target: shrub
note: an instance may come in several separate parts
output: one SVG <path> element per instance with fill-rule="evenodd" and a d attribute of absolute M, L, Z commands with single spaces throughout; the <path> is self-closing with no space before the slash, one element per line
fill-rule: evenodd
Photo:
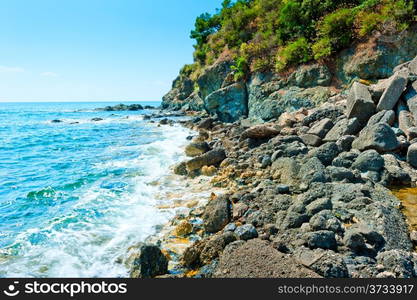
<path fill-rule="evenodd" d="M 279 72 L 284 70 L 288 66 L 298 63 L 304 63 L 308 62 L 312 58 L 310 49 L 311 47 L 307 40 L 304 38 L 300 38 L 295 41 L 280 49 L 279 50 L 277 56 L 276 70 Z"/>

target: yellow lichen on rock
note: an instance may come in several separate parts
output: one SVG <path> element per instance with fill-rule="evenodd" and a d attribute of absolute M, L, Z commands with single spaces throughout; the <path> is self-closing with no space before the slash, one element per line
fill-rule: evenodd
<path fill-rule="evenodd" d="M 184 220 L 179 223 L 174 230 L 173 234 L 176 236 L 180 237 L 185 236 L 189 234 L 193 231 L 193 226 L 188 221 Z"/>

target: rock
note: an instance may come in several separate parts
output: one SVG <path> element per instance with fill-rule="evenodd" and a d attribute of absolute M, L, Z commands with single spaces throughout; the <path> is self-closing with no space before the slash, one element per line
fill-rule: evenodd
<path fill-rule="evenodd" d="M 245 203 L 239 202 L 233 205 L 233 214 L 232 212 L 233 219 L 238 219 L 242 217 L 246 212 L 249 208 Z"/>
<path fill-rule="evenodd" d="M 413 134 L 410 135 L 410 128 L 413 128 L 414 126 L 414 120 L 412 115 L 409 111 L 403 110 L 401 110 L 398 114 L 398 119 L 399 127 L 407 136 L 409 140 L 412 140 Z"/>
<path fill-rule="evenodd" d="M 207 130 L 212 128 L 213 126 L 213 124 L 215 120 L 212 118 L 207 118 L 203 120 L 198 124 L 197 129 L 203 129 Z"/>
<path fill-rule="evenodd" d="M 410 145 L 409 149 L 408 147 L 407 157 L 407 161 L 412 167 L 417 168 L 417 143 Z"/>
<path fill-rule="evenodd" d="M 61 123 L 64 121 L 57 119 L 53 120 L 52 119 L 51 123 Z"/>
<path fill-rule="evenodd" d="M 323 199 L 319 199 L 312 202 L 306 206 L 306 212 L 309 217 L 311 217 L 323 210 L 331 210 L 332 208 L 332 204 L 330 200 L 331 199 L 325 198 L 321 198 Z"/>
<path fill-rule="evenodd" d="M 173 235 L 180 237 L 185 236 L 189 234 L 193 231 L 193 225 L 188 222 L 189 221 L 183 220 L 175 228 L 173 233 L 175 234 Z"/>
<path fill-rule="evenodd" d="M 278 159 L 274 161 L 271 168 L 274 173 L 274 178 L 279 179 L 282 184 L 286 184 L 291 185 L 297 184 L 298 180 L 298 173 L 300 169 L 300 167 L 298 163 L 295 159 L 286 157 L 283 157 Z"/>
<path fill-rule="evenodd" d="M 355 175 L 351 170 L 347 169 L 349 168 L 341 167 L 330 166 L 326 168 L 332 181 L 334 182 L 341 181 L 346 181 L 353 182 L 355 179 Z"/>
<path fill-rule="evenodd" d="M 227 122 L 234 122 L 238 120 L 243 116 L 247 116 L 248 112 L 247 101 L 247 95 L 246 86 L 242 83 L 236 83 L 229 86 L 220 89 L 213 92 L 207 96 L 204 100 L 207 111 L 212 115 L 217 115 L 220 121 Z"/>
<path fill-rule="evenodd" d="M 306 184 L 310 184 L 316 182 L 325 182 L 327 181 L 326 174 L 326 170 L 324 166 L 320 160 L 316 157 L 312 157 L 314 158 L 309 159 L 306 163 L 301 166 L 299 173 L 301 178 L 301 182 Z"/>
<path fill-rule="evenodd" d="M 186 164 L 185 162 L 182 162 L 174 166 L 174 172 L 176 175 L 187 176 L 188 174 L 188 173 L 187 169 Z"/>
<path fill-rule="evenodd" d="M 411 113 L 413 114 L 414 120 L 417 120 L 417 81 L 414 82 L 408 86 L 407 90 L 403 97 L 406 102 L 406 104 L 408 107 Z"/>
<path fill-rule="evenodd" d="M 92 118 L 91 121 L 96 122 L 103 121 L 103 119 L 101 118 Z"/>
<path fill-rule="evenodd" d="M 237 227 L 235 223 L 229 223 L 224 229 L 225 232 L 233 232 L 235 231 Z"/>
<path fill-rule="evenodd" d="M 204 166 L 207 166 L 216 165 L 222 162 L 226 157 L 225 151 L 223 149 L 219 148 L 210 151 L 204 154 L 194 158 L 186 162 L 186 167 L 189 172 L 200 169 Z"/>
<path fill-rule="evenodd" d="M 377 111 L 388 110 L 392 110 L 397 103 L 401 95 L 404 91 L 407 85 L 408 81 L 408 73 L 406 76 L 403 72 L 399 72 L 394 75 L 390 78 L 386 88 L 377 106 Z"/>
<path fill-rule="evenodd" d="M 334 125 L 331 119 L 326 118 L 322 120 L 313 125 L 311 128 L 308 132 L 308 134 L 316 135 L 317 136 L 323 139 L 330 130 Z"/>
<path fill-rule="evenodd" d="M 140 248 L 140 253 L 136 254 L 133 261 L 133 265 L 131 269 L 131 274 L 130 274 L 132 278 L 153 278 L 157 276 L 167 274 L 168 272 L 168 260 L 157 246 L 153 245 L 146 245 L 142 244 Z"/>
<path fill-rule="evenodd" d="M 309 233 L 306 234 L 306 241 L 308 246 L 312 249 L 320 248 L 323 249 L 336 249 L 337 245 L 337 243 L 335 237 L 335 233 L 331 231 L 327 231 L 323 230 L 322 231 L 318 231 Z"/>
<path fill-rule="evenodd" d="M 203 154 L 211 150 L 210 149 L 209 145 L 205 142 L 197 142 L 199 143 L 193 142 L 195 143 L 190 143 L 190 144 L 186 146 L 185 151 L 186 155 L 190 157 L 195 157 Z"/>
<path fill-rule="evenodd" d="M 270 139 L 276 136 L 280 133 L 280 131 L 270 126 L 266 125 L 258 125 L 245 130 L 242 134 L 241 139 L 243 140 L 248 138 L 255 139 Z"/>
<path fill-rule="evenodd" d="M 312 230 L 317 231 L 325 230 L 327 231 L 331 231 L 337 233 L 343 232 L 343 230 L 342 223 L 334 216 L 330 210 L 322 210 L 311 218 L 309 223 Z"/>
<path fill-rule="evenodd" d="M 394 124 L 395 118 L 395 112 L 392 110 L 385 110 L 381 111 L 372 116 L 369 120 L 367 126 L 371 126 L 376 124 L 379 123 L 385 123 L 391 126 Z"/>
<path fill-rule="evenodd" d="M 207 176 L 210 177 L 215 175 L 217 171 L 217 168 L 214 166 L 203 166 L 201 169 L 201 173 L 203 176 Z"/>
<path fill-rule="evenodd" d="M 295 251 L 294 255 L 296 259 L 306 267 L 312 270 L 325 278 L 349 278 L 349 273 L 346 264 L 342 255 L 330 250 L 316 249 L 312 250 L 304 247 L 300 247 Z"/>
<path fill-rule="evenodd" d="M 309 153 L 309 157 L 316 157 L 326 166 L 330 165 L 335 157 L 340 153 L 340 151 L 335 142 L 329 142 L 319 147 L 314 149 Z"/>
<path fill-rule="evenodd" d="M 290 186 L 283 184 L 278 184 L 276 187 L 276 192 L 280 194 L 288 194 L 290 191 Z"/>
<path fill-rule="evenodd" d="M 402 250 L 391 250 L 384 252 L 380 253 L 377 257 L 377 263 L 383 265 L 385 270 L 394 274 L 396 278 L 412 278 L 416 276 L 414 268 L 414 264 L 411 256 L 409 253 Z"/>
<path fill-rule="evenodd" d="M 322 143 L 322 139 L 316 135 L 312 134 L 304 134 L 300 136 L 300 137 L 305 144 L 310 146 L 317 147 L 321 145 Z"/>
<path fill-rule="evenodd" d="M 332 76 L 327 66 L 318 64 L 313 64 L 311 65 L 302 65 L 292 74 L 288 80 L 288 83 L 304 88 L 308 88 L 318 86 L 329 86 L 331 82 Z"/>
<path fill-rule="evenodd" d="M 244 240 L 246 241 L 252 239 L 254 239 L 258 237 L 258 233 L 256 229 L 253 225 L 249 224 L 247 224 L 245 225 L 239 226 L 235 231 L 235 233 L 238 237 L 240 240 Z"/>
<path fill-rule="evenodd" d="M 229 223 L 231 219 L 230 212 L 230 202 L 227 196 L 221 195 L 210 200 L 206 206 L 203 215 L 204 227 L 207 233 L 215 233 L 221 230 Z"/>
<path fill-rule="evenodd" d="M 405 186 L 410 185 L 411 181 L 411 178 L 409 174 L 401 167 L 400 166 L 397 160 L 394 155 L 390 154 L 383 155 L 383 156 L 385 164 L 385 169 L 383 175 L 383 182 L 384 180 L 386 186 Z"/>
<path fill-rule="evenodd" d="M 337 122 L 334 127 L 330 130 L 324 139 L 325 142 L 335 142 L 338 140 L 342 137 L 348 135 L 355 135 L 360 131 L 361 127 L 361 126 L 357 118 L 352 118 L 354 119 L 343 119 Z"/>
<path fill-rule="evenodd" d="M 355 161 L 352 166 L 352 168 L 356 169 L 362 172 L 374 171 L 379 172 L 384 168 L 384 164 L 385 164 L 384 160 L 380 154 L 377 151 L 373 150 L 367 150 L 359 155 Z"/>
<path fill-rule="evenodd" d="M 244 243 L 240 244 L 235 247 L 231 247 L 233 243 L 228 246 L 220 257 L 219 262 L 213 277 L 218 278 L 316 278 L 320 276 L 297 262 L 292 258 L 274 249 L 271 244 L 266 241 L 255 239 Z"/>
<path fill-rule="evenodd" d="M 351 148 L 352 144 L 356 137 L 357 136 L 350 135 L 347 135 L 343 136 L 337 140 L 336 144 L 341 152 L 347 152 L 351 150 Z"/>
<path fill-rule="evenodd" d="M 317 109 L 312 113 L 303 119 L 302 125 L 306 126 L 310 126 L 312 123 L 317 122 L 323 119 L 328 118 L 335 122 L 339 117 L 343 115 L 343 110 L 337 107 L 323 107 L 325 108 L 321 108 Z"/>
<path fill-rule="evenodd" d="M 366 249 L 366 243 L 365 239 L 360 232 L 359 232 L 355 230 L 348 230 L 345 234 L 343 241 L 346 247 L 347 247 L 351 250 L 356 253 L 360 253 L 362 251 Z"/>
<path fill-rule="evenodd" d="M 381 153 L 388 152 L 396 150 L 399 146 L 398 141 L 394 132 L 387 124 L 382 123 L 378 123 L 378 124 L 365 128 L 360 134 L 358 138 L 352 143 L 352 148 L 362 151 L 373 149 Z"/>
<path fill-rule="evenodd" d="M 373 101 L 370 93 L 367 86 L 356 81 L 351 88 L 348 96 L 347 103 L 347 112 L 346 114 L 349 119 L 353 118 L 357 118 L 359 122 L 362 126 L 366 125 L 370 117 L 374 114 L 375 110 L 375 105 Z M 387 109 L 392 109 L 391 107 Z"/>
<path fill-rule="evenodd" d="M 417 231 L 412 231 L 410 234 L 410 240 L 414 243 L 412 244 L 417 245 Z"/>
<path fill-rule="evenodd" d="M 231 67 L 233 64 L 233 62 L 229 60 L 224 60 L 206 68 L 201 76 L 197 80 L 200 92 L 201 98 L 204 99 L 210 94 L 217 90 L 218 90 L 225 86 L 225 83 L 229 74 L 232 72 Z"/>
<path fill-rule="evenodd" d="M 226 232 L 219 235 L 215 235 L 208 240 L 204 245 L 200 254 L 200 262 L 204 265 L 211 263 L 215 259 L 217 259 L 222 252 L 225 247 L 236 240 L 236 235 L 231 232 Z"/>

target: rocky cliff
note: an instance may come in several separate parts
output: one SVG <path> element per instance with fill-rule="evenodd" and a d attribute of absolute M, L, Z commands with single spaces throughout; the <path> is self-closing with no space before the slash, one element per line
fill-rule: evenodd
<path fill-rule="evenodd" d="M 341 91 L 349 87 L 354 81 L 363 80 L 367 82 L 376 82 L 380 79 L 391 76 L 395 67 L 413 59 L 417 54 L 417 27 L 414 25 L 404 32 L 391 35 L 377 33 L 365 41 L 359 42 L 344 50 L 326 61 L 300 66 L 283 74 L 278 74 L 274 72 L 259 72 L 247 74 L 246 78 L 238 81 L 234 81 L 236 70 L 234 61 L 228 57 L 220 58 L 212 65 L 205 68 L 197 79 L 193 80 L 186 74 L 180 75 L 173 83 L 171 91 L 163 97 L 162 107 L 166 109 L 191 111 L 204 111 L 224 122 L 233 122 L 243 117 L 248 117 L 252 120 L 258 122 L 270 121 L 276 119 L 285 112 L 291 112 L 303 107 L 308 108 L 315 107 L 327 101 Z"/>

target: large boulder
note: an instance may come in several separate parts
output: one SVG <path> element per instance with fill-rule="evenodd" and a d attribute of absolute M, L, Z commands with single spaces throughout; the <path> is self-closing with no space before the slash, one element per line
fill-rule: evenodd
<path fill-rule="evenodd" d="M 162 275 L 167 274 L 168 270 L 168 260 L 157 246 L 151 245 L 142 244 L 139 249 L 139 252 L 134 256 L 133 260 L 133 264 L 131 270 L 131 278 L 153 278 Z"/>
<path fill-rule="evenodd" d="M 221 230 L 228 224 L 231 219 L 231 215 L 230 204 L 229 198 L 225 195 L 220 195 L 220 196 L 212 198 L 208 203 L 205 208 L 203 216 L 204 226 L 206 232 L 211 233 L 215 233 Z"/>
<path fill-rule="evenodd" d="M 356 159 L 352 165 L 352 168 L 356 169 L 362 172 L 366 172 L 371 171 L 380 172 L 384 167 L 385 162 L 383 158 L 377 151 L 373 150 L 368 150 L 366 151 L 361 153 Z"/>
<path fill-rule="evenodd" d="M 314 64 L 310 65 L 304 65 L 299 67 L 296 71 L 292 73 L 288 80 L 288 84 L 297 86 L 303 88 L 309 88 L 317 86 L 329 86 L 332 79 L 332 75 L 329 69 L 326 65 Z"/>
<path fill-rule="evenodd" d="M 379 123 L 385 123 L 391 126 L 394 124 L 395 118 L 395 112 L 392 110 L 385 110 L 381 111 L 372 116 L 369 120 L 367 126 L 371 126 L 376 124 Z"/>
<path fill-rule="evenodd" d="M 414 119 L 417 120 L 417 81 L 414 82 L 408 86 L 408 88 L 405 94 L 404 95 L 404 99 L 410 111 L 413 115 Z"/>
<path fill-rule="evenodd" d="M 399 147 L 399 143 L 394 132 L 389 125 L 383 123 L 379 123 L 372 126 L 366 128 L 361 132 L 359 136 L 352 144 L 352 148 L 362 151 L 373 149 L 381 153 L 393 151 Z"/>
<path fill-rule="evenodd" d="M 347 114 L 346 112 L 348 118 L 357 118 L 359 122 L 362 126 L 366 125 L 370 117 L 374 114 L 375 110 L 375 105 L 372 99 L 372 97 L 367 86 L 356 81 L 351 88 L 348 96 L 347 103 Z"/>
<path fill-rule="evenodd" d="M 186 167 L 189 172 L 197 170 L 203 167 L 204 166 L 209 166 L 216 165 L 222 162 L 226 157 L 226 155 L 224 149 L 218 148 L 213 150 L 212 150 L 202 155 L 196 157 L 186 162 Z"/>
<path fill-rule="evenodd" d="M 387 110 L 392 110 L 397 103 L 401 95 L 404 91 L 407 85 L 408 81 L 408 71 L 405 75 L 405 72 L 398 72 L 392 76 L 389 80 L 387 87 L 380 99 L 377 108 L 378 111 Z"/>
<path fill-rule="evenodd" d="M 311 128 L 311 129 L 306 133 L 315 135 L 323 139 L 326 135 L 332 128 L 334 125 L 331 119 L 326 118 L 314 124 Z"/>
<path fill-rule="evenodd" d="M 209 113 L 213 115 L 217 115 L 220 120 L 224 122 L 233 122 L 244 116 L 247 116 L 248 112 L 247 95 L 246 87 L 244 83 L 239 82 L 225 87 L 215 91 L 208 95 L 204 100 L 206 109 Z"/>

